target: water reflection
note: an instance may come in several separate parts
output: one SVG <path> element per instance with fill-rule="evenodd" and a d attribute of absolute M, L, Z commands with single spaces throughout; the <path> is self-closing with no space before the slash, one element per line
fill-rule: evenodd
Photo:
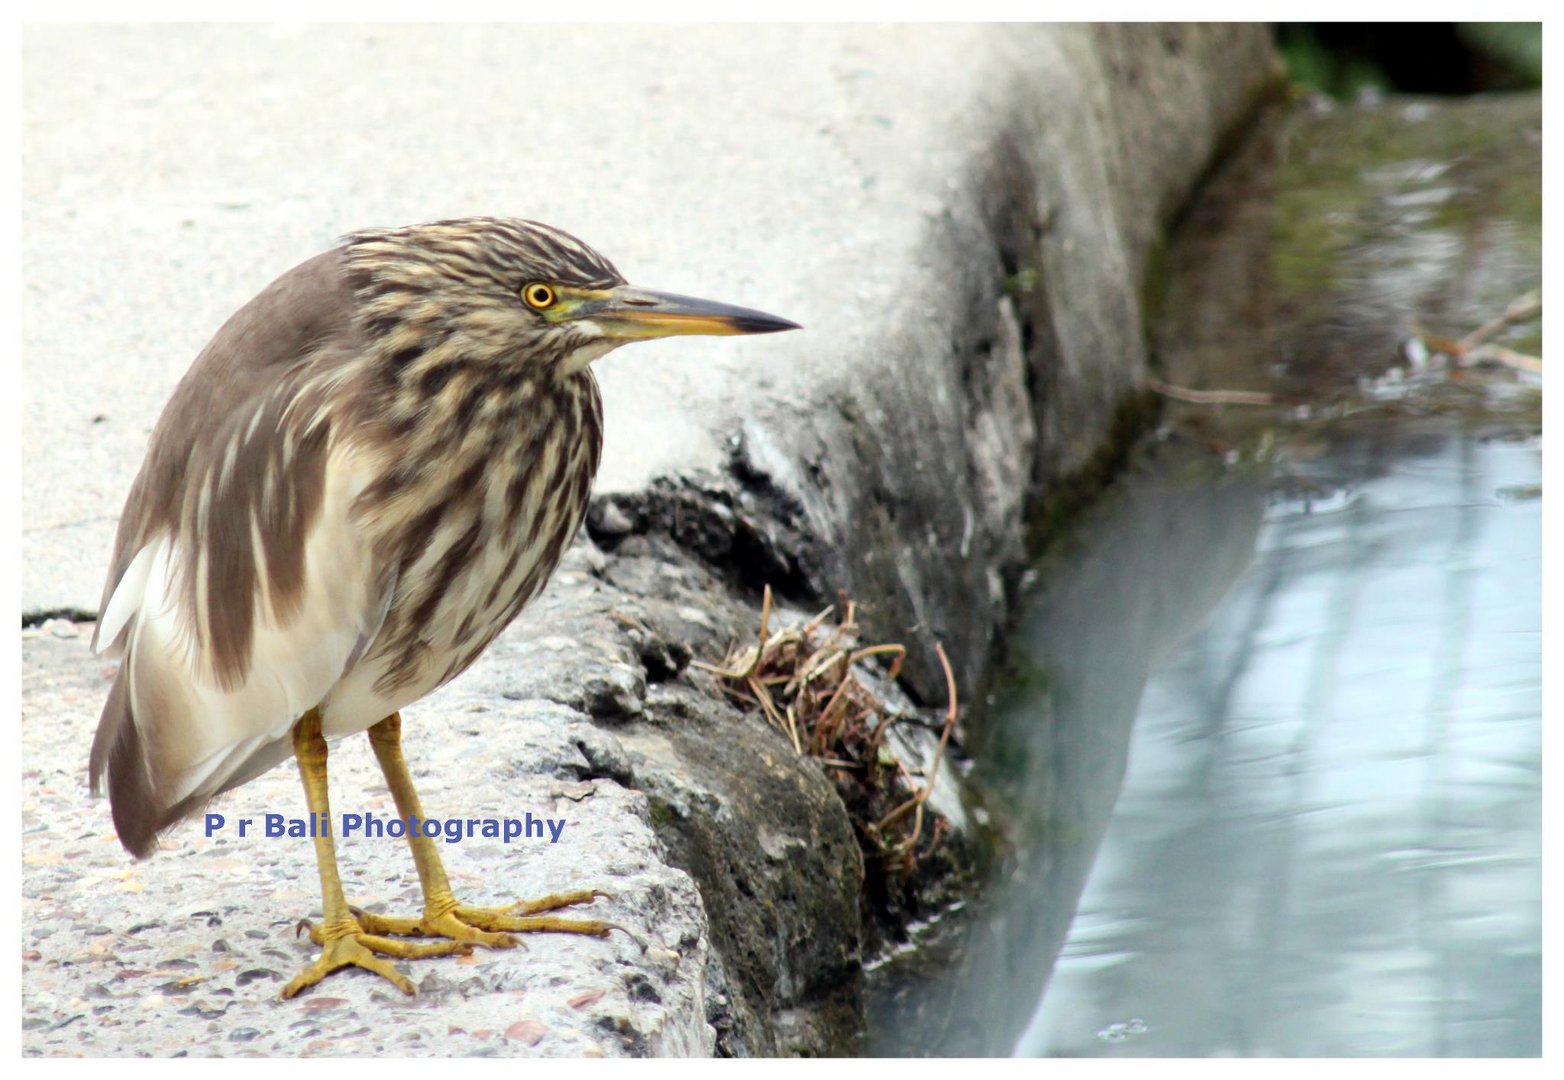
<path fill-rule="evenodd" d="M 969 741 L 985 787 L 1007 825 L 1011 860 L 985 897 L 918 950 L 903 955 L 873 974 L 869 985 L 872 1049 L 879 1054 L 1009 1055 L 1034 1010 L 1067 931 L 1119 791 L 1132 724 L 1146 679 L 1177 642 L 1196 625 L 1239 576 L 1253 554 L 1264 508 L 1265 479 L 1254 469 L 1228 469 L 1189 444 L 1154 445 L 1115 483 L 1076 534 L 1072 549 L 1042 571 L 1043 587 L 1031 600 L 1015 643 L 1024 675 Z M 1111 1016 L 1094 1030 L 1127 1018 Z"/>
<path fill-rule="evenodd" d="M 1539 452 L 1533 443 L 1485 440 L 1470 429 L 1413 434 L 1384 429 L 1336 444 L 1307 468 L 1318 487 L 1273 507 L 1261 532 L 1258 558 L 1207 624 L 1148 684 L 1136 724 L 1124 790 L 1042 1005 L 1016 1047 L 1020 1053 L 1058 1055 L 1532 1055 L 1540 1050 L 1540 539 Z M 1051 637 L 1073 633 L 1068 623 L 1045 621 L 1032 629 L 1053 668 Z"/>

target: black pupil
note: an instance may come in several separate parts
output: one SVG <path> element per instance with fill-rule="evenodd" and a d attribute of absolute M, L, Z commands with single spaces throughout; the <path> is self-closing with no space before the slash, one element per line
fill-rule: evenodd
<path fill-rule="evenodd" d="M 543 305 L 549 302 L 550 296 L 549 290 L 541 286 L 536 286 L 532 292 L 532 298 L 534 303 L 538 305 Z"/>

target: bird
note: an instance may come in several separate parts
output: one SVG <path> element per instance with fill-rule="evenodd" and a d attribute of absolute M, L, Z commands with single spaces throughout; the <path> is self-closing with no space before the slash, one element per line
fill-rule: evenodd
<path fill-rule="evenodd" d="M 560 228 L 518 218 L 470 217 L 356 232 L 277 278 L 223 324 L 176 387 L 153 431 L 119 521 L 92 650 L 120 660 L 89 754 L 90 790 L 106 788 L 117 837 L 135 858 L 151 856 L 159 835 L 221 795 L 295 757 L 312 821 L 331 821 L 327 785 L 328 742 L 365 731 L 401 818 L 425 816 L 401 748 L 401 711 L 464 671 L 543 587 L 580 528 L 602 451 L 603 407 L 590 364 L 622 344 L 671 336 L 766 334 L 800 327 L 762 311 L 631 286 L 607 258 Z M 433 839 L 407 834 L 425 903 L 418 917 L 385 917 L 348 905 L 338 873 L 333 839 L 328 828 L 314 838 L 324 914 L 309 934 L 321 953 L 281 990 L 289 998 L 341 968 L 364 968 L 411 995 L 415 986 L 391 961 L 514 946 L 516 933 L 551 931 L 607 936 L 612 923 L 547 914 L 607 895 L 587 888 L 491 909 L 462 904 L 452 891 Z"/>

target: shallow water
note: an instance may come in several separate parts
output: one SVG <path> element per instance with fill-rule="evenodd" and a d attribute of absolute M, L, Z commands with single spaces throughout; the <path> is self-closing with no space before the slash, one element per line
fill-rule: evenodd
<path fill-rule="evenodd" d="M 1265 391 L 1283 408 L 1167 404 L 1162 439 L 1147 445 L 1041 565 L 1008 648 L 1017 675 L 989 709 L 969 713 L 972 777 L 998 822 L 1000 862 L 981 898 L 923 930 L 914 944 L 876 967 L 868 982 L 872 1050 L 881 1054 L 1107 1056 L 1518 1056 L 1540 1051 L 1541 514 L 1538 380 L 1511 370 L 1479 370 L 1437 358 L 1422 326 L 1461 338 L 1522 303 L 1540 285 L 1540 98 L 1528 96 L 1281 109 L 1215 170 L 1184 215 L 1161 264 L 1150 336 L 1166 383 L 1196 390 Z M 1494 338 L 1524 359 L 1541 356 L 1541 319 L 1518 317 Z"/>
<path fill-rule="evenodd" d="M 1540 1047 L 1540 452 L 1535 442 L 1488 439 L 1471 423 L 1413 433 L 1388 427 L 1334 443 L 1297 472 L 1305 494 L 1273 498 L 1260 529 L 1255 559 L 1201 629 L 1154 672 L 1139 703 L 1124 785 L 1042 1003 L 1013 1049 L 1020 1054 L 1068 1056 L 1213 1055 L 1534 1055 Z M 1060 728 L 1088 724 L 1099 703 L 1055 687 Z M 1046 618 L 1027 627 L 1044 663 L 1054 664 L 1050 638 L 1079 631 Z"/>
<path fill-rule="evenodd" d="M 1256 466 L 1229 467 L 1182 439 L 1148 448 L 1046 567 L 1011 645 L 1022 673 L 973 739 L 976 778 L 1007 825 L 1007 859 L 983 899 L 928 930 L 920 947 L 885 963 L 870 980 L 873 1051 L 882 1054 L 1101 1056 L 1533 1055 L 1540 1048 L 1540 447 L 1510 428 L 1451 418 L 1419 429 L 1387 422 L 1303 448 L 1274 480 Z"/>

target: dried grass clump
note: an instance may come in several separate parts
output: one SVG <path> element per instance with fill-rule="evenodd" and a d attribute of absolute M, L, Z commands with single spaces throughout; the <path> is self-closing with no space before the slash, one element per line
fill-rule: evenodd
<path fill-rule="evenodd" d="M 773 726 L 788 736 L 797 753 L 817 757 L 840 786 L 868 798 L 849 800 L 882 811 L 877 818 L 859 823 L 872 851 L 893 869 L 908 873 L 915 867 L 928 799 L 958 714 L 954 675 L 942 646 L 935 647 L 947 680 L 948 705 L 945 724 L 933 759 L 920 784 L 886 744 L 885 731 L 898 718 L 863 678 L 861 664 L 876 656 L 890 658 L 886 678 L 896 680 L 907 651 L 901 643 L 860 646 L 855 603 L 845 596 L 797 628 L 769 632 L 772 598 L 769 586 L 765 589 L 757 643 L 733 649 L 721 665 L 694 664 L 716 676 L 725 692 L 739 703 L 758 705 Z M 930 850 L 949 825 L 936 816 Z M 888 810 L 883 809 L 901 792 L 912 793 Z"/>

